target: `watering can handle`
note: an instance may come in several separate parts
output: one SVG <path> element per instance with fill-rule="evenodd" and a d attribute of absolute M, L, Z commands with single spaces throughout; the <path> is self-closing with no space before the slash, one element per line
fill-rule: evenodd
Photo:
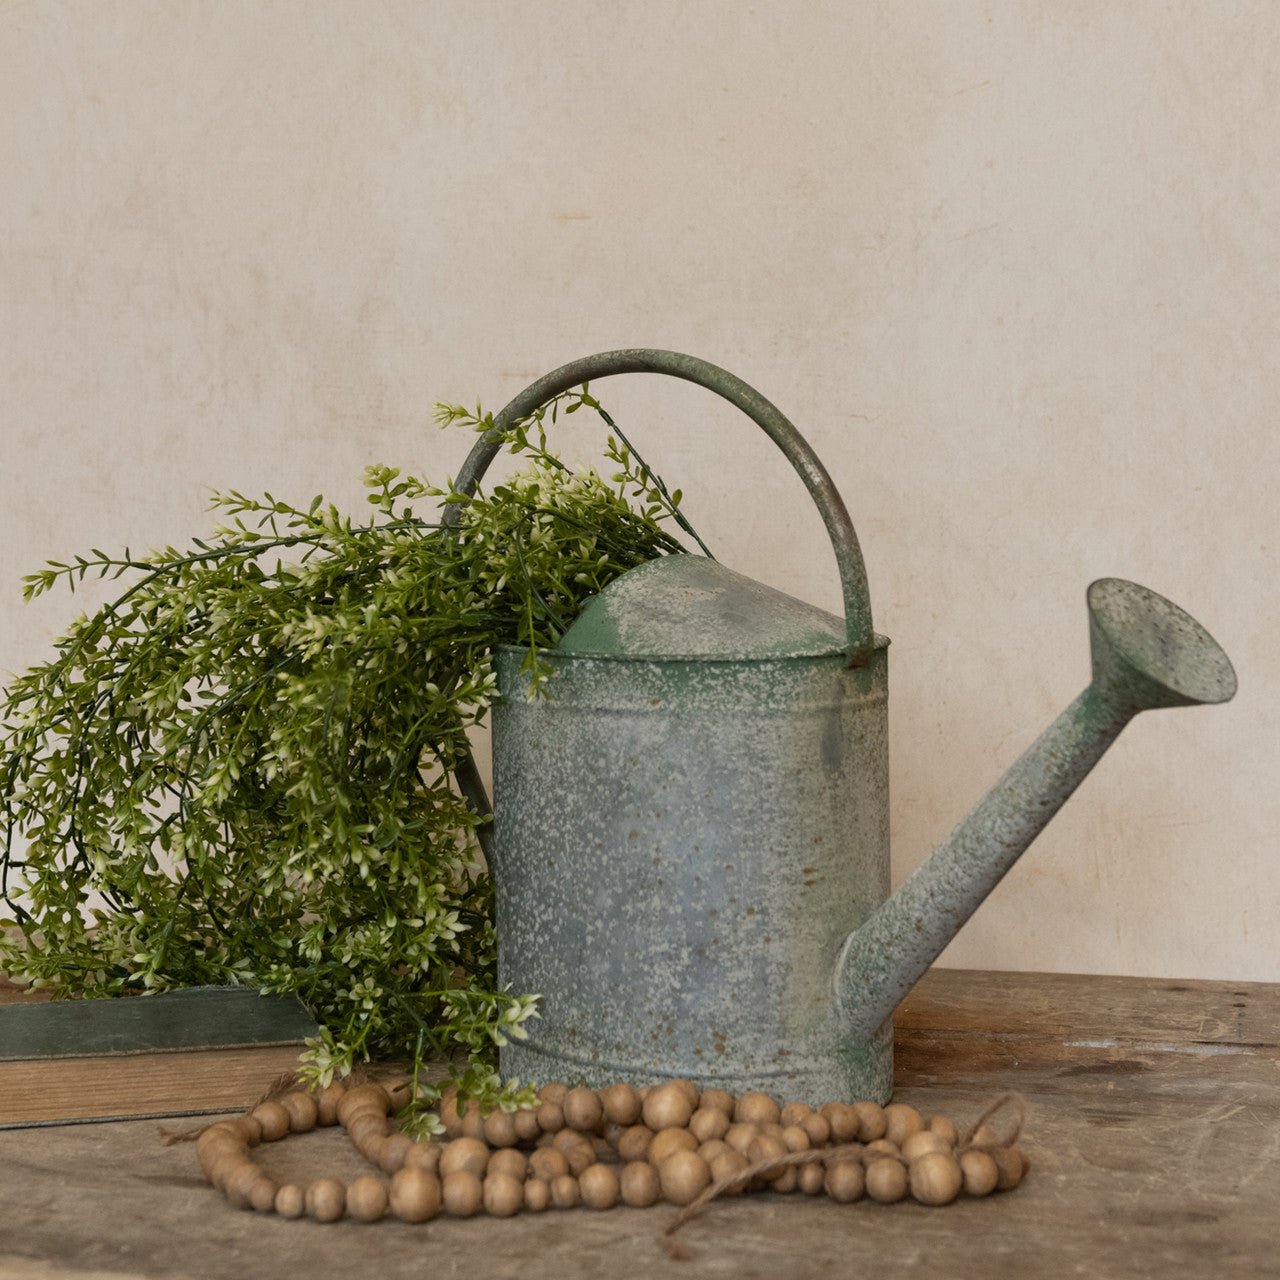
<path fill-rule="evenodd" d="M 470 496 L 502 444 L 508 426 L 531 415 L 555 397 L 587 381 L 624 373 L 644 372 L 665 374 L 701 385 L 742 410 L 775 442 L 801 477 L 821 515 L 836 553 L 845 609 L 849 667 L 866 665 L 875 647 L 864 560 L 849 514 L 827 471 L 792 423 L 772 404 L 734 374 L 695 357 L 657 349 L 623 349 L 585 357 L 552 371 L 519 393 L 497 416 L 493 430 L 480 438 L 467 457 L 454 484 L 457 491 Z M 456 503 L 445 510 L 445 523 L 455 523 L 461 516 Z"/>

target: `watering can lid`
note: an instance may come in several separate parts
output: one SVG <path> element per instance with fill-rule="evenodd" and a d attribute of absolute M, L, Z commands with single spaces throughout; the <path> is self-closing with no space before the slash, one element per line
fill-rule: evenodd
<path fill-rule="evenodd" d="M 843 653 L 847 643 L 844 620 L 728 569 L 716 561 L 691 554 L 676 554 L 649 561 L 619 576 L 591 599 L 555 647 L 564 653 L 621 658 L 687 658 L 714 659 L 814 657 Z"/>

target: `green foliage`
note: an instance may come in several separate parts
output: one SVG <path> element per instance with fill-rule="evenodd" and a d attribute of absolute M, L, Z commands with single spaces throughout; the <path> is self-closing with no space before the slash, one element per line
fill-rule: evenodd
<path fill-rule="evenodd" d="M 358 524 L 318 496 L 305 508 L 230 492 L 212 501 L 224 521 L 209 540 L 136 558 L 95 552 L 25 578 L 27 598 L 91 576 L 137 575 L 118 599 L 76 622 L 57 643 L 57 658 L 12 681 L 0 706 L 0 787 L 7 821 L 0 853 L 0 888 L 15 917 L 0 962 L 16 979 L 69 995 L 105 996 L 227 982 L 298 994 L 324 1027 L 307 1055 L 306 1071 L 324 1081 L 368 1055 L 471 1059 L 463 1091 L 493 1100 L 495 1049 L 536 1013 L 536 996 L 495 990 L 491 882 L 478 863 L 474 816 L 451 776 L 493 692 L 490 652 L 504 642 L 526 646 L 536 680 L 538 648 L 552 645 L 586 598 L 631 566 L 682 547 L 657 524 L 675 503 L 628 447 L 611 436 L 607 452 L 619 469 L 609 484 L 587 468 L 569 469 L 546 448 L 542 414 L 597 405 L 584 387 L 509 432 L 508 445 L 528 461 L 512 478 L 472 500 L 384 466 L 365 473 L 375 514 Z M 462 503 L 456 529 L 415 514 L 422 502 Z M 439 406 L 438 420 L 490 431 L 491 417 Z"/>

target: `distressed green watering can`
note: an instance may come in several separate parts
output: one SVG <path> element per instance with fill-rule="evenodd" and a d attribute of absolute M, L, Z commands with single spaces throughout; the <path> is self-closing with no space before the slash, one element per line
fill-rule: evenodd
<path fill-rule="evenodd" d="M 691 554 L 659 559 L 627 572 L 594 597 L 550 653 L 549 698 L 530 698 L 521 649 L 499 653 L 493 722 L 494 822 L 484 842 L 496 880 L 499 983 L 542 995 L 541 1018 L 500 1051 L 501 1073 L 527 1081 L 650 1082 L 679 1075 L 734 1091 L 757 1088 L 789 1100 L 888 1099 L 892 1090 L 891 1012 L 1140 709 L 1228 701 L 1237 689 L 1232 665 L 1208 632 L 1175 605 L 1133 582 L 1105 578 L 1088 588 L 1093 681 L 1025 753 L 922 867 L 890 897 L 886 640 L 873 632 L 862 556 L 847 511 L 816 455 L 779 411 L 735 376 L 695 358 L 663 351 L 625 350 L 590 357 L 553 371 L 514 399 L 497 421 L 498 431 L 584 381 L 625 372 L 660 372 L 703 385 L 739 407 L 772 438 L 805 481 L 834 544 L 844 596 L 844 620 Z M 470 493 L 501 444 L 486 436 L 459 474 L 458 488 Z M 463 771 L 467 797 L 484 813 L 489 802 L 472 766 Z"/>

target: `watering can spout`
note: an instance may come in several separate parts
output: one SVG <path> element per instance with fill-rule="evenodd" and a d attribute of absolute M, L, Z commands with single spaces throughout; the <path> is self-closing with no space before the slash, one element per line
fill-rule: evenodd
<path fill-rule="evenodd" d="M 1134 714 L 1150 708 L 1227 702 L 1236 692 L 1236 676 L 1228 657 L 1203 627 L 1172 603 L 1142 586 L 1120 579 L 1101 579 L 1088 589 L 1092 682 L 1019 759 L 922 866 L 845 941 L 833 977 L 835 998 L 846 1034 L 866 1038 L 879 1027 L 1084 778 Z"/>

